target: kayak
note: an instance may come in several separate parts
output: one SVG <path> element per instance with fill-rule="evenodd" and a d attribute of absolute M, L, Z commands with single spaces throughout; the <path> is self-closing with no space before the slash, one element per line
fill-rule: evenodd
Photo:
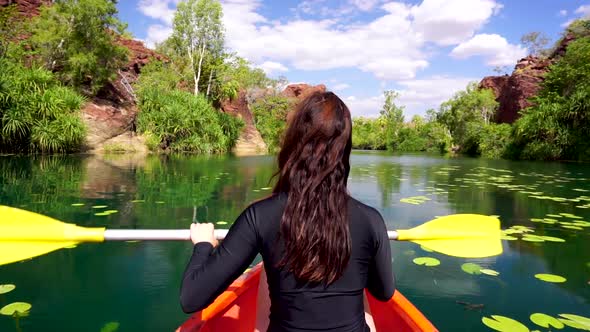
<path fill-rule="evenodd" d="M 178 332 L 213 332 L 220 331 L 251 332 L 255 330 L 256 320 L 256 311 L 258 291 L 258 285 L 262 269 L 262 262 L 242 275 L 230 285 L 226 291 L 219 296 L 213 303 L 203 310 L 194 314 L 175 331 Z M 388 302 L 382 302 L 375 299 L 366 291 L 367 297 L 375 326 L 377 331 L 416 332 L 439 332 L 424 315 L 408 300 L 397 290 Z"/>

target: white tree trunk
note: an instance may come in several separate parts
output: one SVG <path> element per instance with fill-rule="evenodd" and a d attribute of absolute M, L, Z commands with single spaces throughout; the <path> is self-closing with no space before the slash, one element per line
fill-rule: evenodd
<path fill-rule="evenodd" d="M 199 94 L 198 93 L 198 83 L 200 79 L 201 72 L 202 66 L 202 62 L 204 57 L 205 49 L 205 44 L 206 43 L 202 42 L 202 46 L 200 51 L 199 58 L 198 68 L 195 85 L 195 95 Z"/>
<path fill-rule="evenodd" d="M 207 98 L 209 96 L 211 87 L 212 79 L 214 70 L 212 69 L 211 69 L 208 82 L 206 94 Z"/>
<path fill-rule="evenodd" d="M 191 64 L 191 69 L 193 73 L 194 85 L 195 83 L 194 94 L 197 95 L 198 93 L 198 81 L 196 76 L 195 73 L 194 59 L 192 51 L 190 46 L 188 46 L 187 49 Z"/>

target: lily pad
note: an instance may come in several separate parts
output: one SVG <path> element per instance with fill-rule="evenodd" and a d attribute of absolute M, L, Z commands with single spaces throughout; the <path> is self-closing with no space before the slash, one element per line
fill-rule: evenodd
<path fill-rule="evenodd" d="M 501 234 L 500 238 L 503 240 L 507 240 L 511 241 L 519 239 L 518 238 L 503 234 Z"/>
<path fill-rule="evenodd" d="M 428 252 L 432 252 L 434 251 L 422 245 L 419 247 L 424 251 Z"/>
<path fill-rule="evenodd" d="M 163 204 L 166 202 L 164 201 L 155 201 L 156 204 Z"/>
<path fill-rule="evenodd" d="M 219 225 L 224 225 L 229 224 L 225 221 L 219 221 L 215 223 Z"/>
<path fill-rule="evenodd" d="M 535 313 L 530 316 L 530 320 L 537 325 L 545 328 L 549 328 L 552 327 L 558 329 L 562 329 L 564 326 L 564 324 L 556 318 L 553 317 L 542 313 Z"/>
<path fill-rule="evenodd" d="M 429 257 L 418 257 L 413 260 L 414 263 L 418 265 L 431 266 L 435 266 L 440 265 L 440 261 L 437 259 Z"/>
<path fill-rule="evenodd" d="M 17 287 L 13 284 L 4 284 L 0 285 L 0 294 L 4 294 L 10 292 L 16 288 Z"/>
<path fill-rule="evenodd" d="M 565 318 L 560 318 L 559 320 L 566 325 L 571 327 L 583 330 L 590 331 L 590 318 L 572 314 L 560 314 L 559 316 L 560 316 Z"/>
<path fill-rule="evenodd" d="M 103 212 L 106 213 L 111 214 L 118 213 L 118 210 L 107 210 Z"/>
<path fill-rule="evenodd" d="M 68 249 L 72 249 L 77 247 L 77 245 L 75 244 L 71 244 L 73 245 L 69 245 L 62 248 Z"/>
<path fill-rule="evenodd" d="M 108 322 L 110 323 L 107 323 L 101 328 L 100 332 L 114 332 L 118 330 L 120 325 L 120 323 L 116 322 Z"/>
<path fill-rule="evenodd" d="M 0 314 L 8 316 L 19 316 L 27 313 L 31 308 L 31 304 L 23 302 L 16 302 L 9 304 L 0 309 Z"/>
<path fill-rule="evenodd" d="M 583 230 L 583 228 L 579 226 L 569 225 L 561 225 L 562 228 L 577 230 Z"/>
<path fill-rule="evenodd" d="M 86 204 L 84 203 L 74 203 L 70 205 L 76 207 L 84 206 Z"/>
<path fill-rule="evenodd" d="M 110 213 L 104 212 L 100 212 L 98 213 L 93 214 L 96 216 L 106 216 L 110 215 Z"/>
<path fill-rule="evenodd" d="M 534 242 L 543 242 L 545 241 L 542 236 L 535 235 L 531 234 L 525 234 L 522 238 L 523 241 Z"/>
<path fill-rule="evenodd" d="M 91 207 L 94 209 L 102 209 L 108 207 L 107 205 L 95 205 Z"/>
<path fill-rule="evenodd" d="M 500 273 L 494 270 L 488 269 L 481 269 L 480 272 L 487 275 L 494 276 L 498 276 Z"/>
<path fill-rule="evenodd" d="M 461 269 L 466 273 L 476 275 L 481 274 L 482 267 L 480 265 L 473 263 L 465 263 L 461 265 Z"/>
<path fill-rule="evenodd" d="M 548 274 L 536 274 L 535 277 L 543 281 L 555 283 L 561 283 L 566 281 L 567 279 L 563 277 L 558 275 Z"/>
<path fill-rule="evenodd" d="M 549 236 L 541 236 L 545 241 L 556 242 L 565 242 L 565 240 L 561 238 Z"/>
<path fill-rule="evenodd" d="M 135 203 L 142 203 L 146 201 L 142 199 L 135 199 L 137 200 L 133 200 L 130 202 Z"/>
<path fill-rule="evenodd" d="M 482 323 L 492 329 L 497 331 L 504 332 L 531 332 L 526 326 L 519 322 L 513 319 L 506 317 L 498 315 L 491 315 L 492 318 L 484 317 L 482 319 Z"/>

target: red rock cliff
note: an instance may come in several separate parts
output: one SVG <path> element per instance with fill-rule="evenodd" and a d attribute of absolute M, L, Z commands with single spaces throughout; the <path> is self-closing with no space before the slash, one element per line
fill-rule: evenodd
<path fill-rule="evenodd" d="M 549 67 L 556 59 L 564 54 L 569 43 L 574 39 L 573 35 L 567 34 L 562 40 L 553 52 L 546 58 L 541 58 L 533 56 L 528 56 L 518 61 L 511 75 L 485 77 L 480 83 L 480 87 L 492 89 L 499 104 L 499 108 L 497 114 L 497 122 L 504 123 L 512 123 L 518 119 L 520 110 L 532 105 L 530 98 L 535 96 L 539 91 L 545 74 L 549 71 Z"/>

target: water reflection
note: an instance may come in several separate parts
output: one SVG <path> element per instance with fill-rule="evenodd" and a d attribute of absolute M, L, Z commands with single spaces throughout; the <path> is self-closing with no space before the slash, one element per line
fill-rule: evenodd
<path fill-rule="evenodd" d="M 458 213 L 473 213 L 500 216 L 503 228 L 518 225 L 533 227 L 536 234 L 564 238 L 564 243 L 504 241 L 505 252 L 501 256 L 477 260 L 467 260 L 424 251 L 413 243 L 392 242 L 398 288 L 416 304 L 442 331 L 487 331 L 480 322 L 483 315 L 503 314 L 526 322 L 532 312 L 542 312 L 553 315 L 568 312 L 584 315 L 590 312 L 590 266 L 590 229 L 567 229 L 558 225 L 533 222 L 530 218 L 544 218 L 547 214 L 572 213 L 590 222 L 590 209 L 579 208 L 590 202 L 590 171 L 587 166 L 577 164 L 494 161 L 481 159 L 454 159 L 425 155 L 393 155 L 375 152 L 354 152 L 348 190 L 358 199 L 379 209 L 390 229 L 410 228 L 439 216 Z M 152 156 L 137 158 L 130 154 L 105 157 L 67 156 L 0 157 L 0 204 L 20 207 L 82 225 L 115 228 L 184 228 L 193 220 L 219 222 L 218 227 L 227 227 L 250 202 L 268 195 L 273 184 L 271 178 L 276 166 L 274 157 L 186 156 Z M 191 249 L 189 243 L 128 243 L 83 244 L 74 249 L 62 250 L 29 261 L 0 267 L 0 283 L 16 283 L 17 289 L 6 296 L 6 301 L 25 301 L 33 304 L 32 314 L 22 322 L 23 331 L 37 331 L 46 326 L 60 326 L 60 331 L 99 330 L 108 322 L 119 321 L 121 330 L 171 330 L 186 318 L 178 306 L 179 279 Z M 500 276 L 471 275 L 461 271 L 461 264 L 471 261 L 500 272 Z M 567 277 L 567 283 L 548 284 L 534 278 L 535 273 L 552 273 Z M 431 268 L 415 265 L 412 260 L 423 255 L 441 260 L 441 265 Z M 13 322 L 0 316 L 0 331 L 14 331 Z M 423 197 L 416 206 L 401 200 L 409 197 Z M 80 315 L 65 318 L 66 313 L 77 311 L 81 307 L 87 308 Z M 476 304 L 477 310 L 468 310 L 462 303 Z M 99 215 L 105 209 L 118 211 L 109 215 Z"/>

